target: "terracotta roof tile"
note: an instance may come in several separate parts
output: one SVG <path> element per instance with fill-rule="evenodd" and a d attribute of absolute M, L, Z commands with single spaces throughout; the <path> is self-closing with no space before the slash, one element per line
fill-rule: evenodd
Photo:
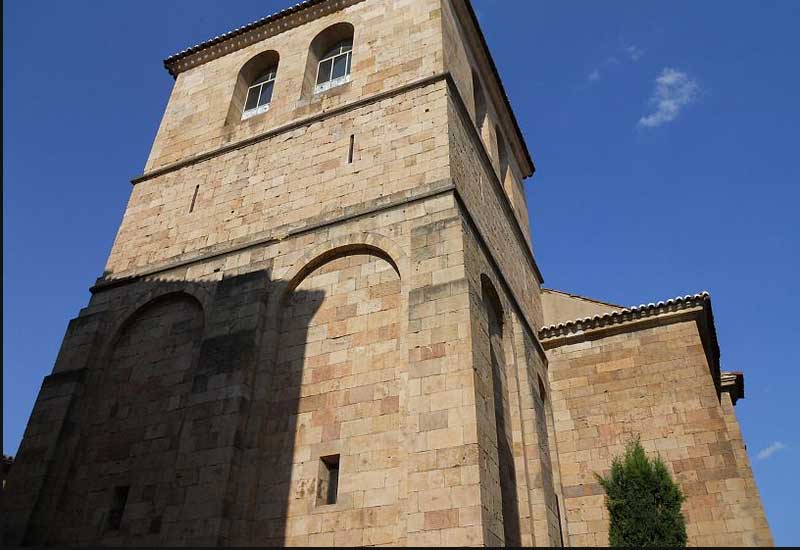
<path fill-rule="evenodd" d="M 540 338 L 545 339 L 623 322 L 681 310 L 705 304 L 710 301 L 710 294 L 705 291 L 692 295 L 680 296 L 669 300 L 635 306 L 610 311 L 604 314 L 569 321 L 542 327 L 539 332 Z"/>

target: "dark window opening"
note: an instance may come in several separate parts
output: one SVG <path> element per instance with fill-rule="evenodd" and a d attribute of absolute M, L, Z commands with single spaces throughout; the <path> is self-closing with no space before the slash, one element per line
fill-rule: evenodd
<path fill-rule="evenodd" d="M 108 529 L 116 531 L 120 529 L 122 519 L 129 492 L 129 486 L 119 486 L 114 488 L 111 507 L 108 514 Z"/>
<path fill-rule="evenodd" d="M 545 403 L 546 399 L 546 392 L 544 384 L 541 377 L 542 376 L 538 376 L 539 393 L 542 403 Z"/>
<path fill-rule="evenodd" d="M 320 458 L 320 463 L 319 482 L 317 499 L 319 504 L 336 504 L 338 496 L 339 470 L 340 455 L 332 455 Z"/>
<path fill-rule="evenodd" d="M 350 164 L 353 162 L 354 154 L 354 134 L 351 134 L 350 137 L 349 145 L 348 160 L 348 164 Z"/>

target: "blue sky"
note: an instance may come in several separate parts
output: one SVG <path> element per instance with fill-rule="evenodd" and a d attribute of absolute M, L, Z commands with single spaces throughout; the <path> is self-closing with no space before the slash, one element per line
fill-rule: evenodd
<path fill-rule="evenodd" d="M 800 492 L 798 419 L 795 391 L 800 384 L 796 313 L 800 308 L 795 282 L 799 265 L 800 158 L 798 146 L 800 79 L 800 2 L 558 2 L 476 0 L 475 7 L 538 170 L 526 184 L 535 252 L 547 286 L 630 306 L 704 290 L 711 292 L 724 369 L 745 371 L 746 397 L 736 407 L 776 543 L 800 544 L 794 497 Z M 88 289 L 102 270 L 130 191 L 129 178 L 141 173 L 173 82 L 160 63 L 165 56 L 287 6 L 285 1 L 142 0 L 135 2 L 22 2 L 4 2 L 3 87 L 4 97 L 3 452 L 15 453 L 42 378 L 51 370 L 68 321 L 89 301 Z"/>

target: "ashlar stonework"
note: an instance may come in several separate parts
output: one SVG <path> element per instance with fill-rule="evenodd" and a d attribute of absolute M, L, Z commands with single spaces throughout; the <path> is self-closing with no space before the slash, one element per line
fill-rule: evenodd
<path fill-rule="evenodd" d="M 137 177 L 112 250 L 87 306 L 70 322 L 53 371 L 45 378 L 2 495 L 3 541 L 5 545 L 232 546 L 295 545 L 531 546 L 606 545 L 608 520 L 594 472 L 603 473 L 629 436 L 638 432 L 647 450 L 661 454 L 688 497 L 684 509 L 692 545 L 769 545 L 773 544 L 732 406 L 743 396 L 743 374 L 721 372 L 710 298 L 705 293 L 634 309 L 545 289 L 532 249 L 523 183 L 535 169 L 469 1 L 461 0 L 307 0 L 166 59 L 165 66 L 176 81 L 143 174 Z M 269 80 L 273 95 L 254 111 L 248 93 Z M 326 82 L 319 69 L 332 48 L 347 62 L 325 69 L 337 78 Z"/>

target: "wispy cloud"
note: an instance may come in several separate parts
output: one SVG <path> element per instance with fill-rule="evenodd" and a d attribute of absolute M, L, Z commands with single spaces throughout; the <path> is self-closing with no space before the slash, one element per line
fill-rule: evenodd
<path fill-rule="evenodd" d="M 637 61 L 644 55 L 645 51 L 637 46 L 635 45 L 631 45 L 624 48 L 630 57 L 633 61 Z"/>
<path fill-rule="evenodd" d="M 652 113 L 640 118 L 637 125 L 650 128 L 658 127 L 675 119 L 685 107 L 695 101 L 699 90 L 699 84 L 685 73 L 671 68 L 664 68 L 655 81 L 655 88 L 650 100 L 655 109 Z"/>
<path fill-rule="evenodd" d="M 599 80 L 608 72 L 611 67 L 620 65 L 628 58 L 634 62 L 639 60 L 644 54 L 644 50 L 635 45 L 630 45 L 622 48 L 624 55 L 618 56 L 612 55 L 607 57 L 600 63 L 596 66 L 588 73 L 587 78 L 591 83 Z M 620 59 L 622 56 L 622 62 Z"/>
<path fill-rule="evenodd" d="M 775 441 L 770 445 L 759 451 L 756 456 L 757 459 L 762 460 L 766 459 L 770 457 L 776 453 L 786 448 L 785 444 L 779 441 Z"/>

